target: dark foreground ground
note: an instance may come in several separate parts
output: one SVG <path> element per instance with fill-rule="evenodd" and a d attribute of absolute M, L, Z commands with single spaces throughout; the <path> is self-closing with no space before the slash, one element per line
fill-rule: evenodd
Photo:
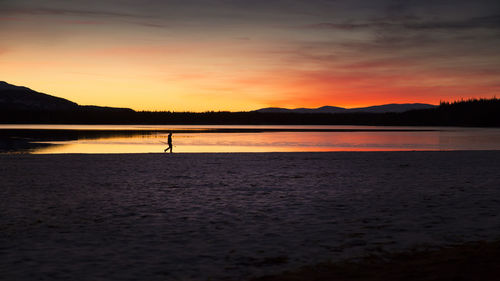
<path fill-rule="evenodd" d="M 500 241 L 494 242 L 481 242 L 469 243 L 457 246 L 444 248 L 437 250 L 421 251 L 392 254 L 383 258 L 377 257 L 368 257 L 360 261 L 348 261 L 333 263 L 324 263 L 313 266 L 303 267 L 295 271 L 289 271 L 279 275 L 269 276 L 253 279 L 251 281 L 300 281 L 304 280 L 313 281 L 318 280 L 359 281 L 363 280 L 370 281 L 389 281 L 393 280 L 422 281 L 441 280 L 439 281 L 500 280 Z"/>
<path fill-rule="evenodd" d="M 499 280 L 497 272 L 487 270 L 498 264 L 498 244 L 468 244 L 475 241 L 500 241 L 500 151 L 450 151 L 443 152 L 250 153 L 96 154 L 24 155 L 0 154 L 0 281 L 65 280 L 77 281 L 98 280 L 194 281 L 217 280 L 247 280 L 289 271 L 296 280 L 461 280 Z M 423 249 L 446 249 L 428 254 L 395 255 L 391 254 Z M 334 263 L 306 268 L 327 261 Z M 343 262 L 355 259 L 361 263 Z M 360 259 L 367 256 L 384 258 Z"/>

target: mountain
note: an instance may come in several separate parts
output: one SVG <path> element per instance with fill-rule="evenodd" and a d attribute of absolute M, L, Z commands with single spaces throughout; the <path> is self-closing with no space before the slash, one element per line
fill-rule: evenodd
<path fill-rule="evenodd" d="M 417 103 L 412 103 L 410 104 L 391 104 L 372 106 L 369 107 L 353 108 L 348 109 L 346 108 L 330 106 L 325 106 L 317 108 L 300 108 L 292 109 L 272 107 L 267 108 L 263 108 L 255 111 L 255 112 L 268 113 L 362 113 L 387 113 L 391 112 L 398 113 L 404 112 L 412 110 L 425 109 L 429 109 L 437 107 L 436 105 Z"/>
<path fill-rule="evenodd" d="M 348 109 L 349 112 L 358 112 L 377 113 L 381 113 L 394 112 L 398 113 L 413 110 L 427 109 L 436 108 L 437 106 L 436 105 L 417 103 L 412 103 L 408 104 L 390 104 L 374 106 L 360 108 L 356 108 Z"/>
<path fill-rule="evenodd" d="M 63 110 L 73 110 L 78 108 L 78 104 L 65 99 L 41 93 L 37 92 L 26 87 L 15 86 L 2 81 L 0 81 L 0 109 L 5 110 L 38 110 L 42 111 Z"/>
<path fill-rule="evenodd" d="M 5 111 L 133 111 L 132 109 L 124 108 L 101 107 L 97 106 L 81 106 L 76 103 L 63 98 L 53 96 L 35 91 L 26 87 L 12 85 L 6 82 L 0 81 L 0 110 Z"/>

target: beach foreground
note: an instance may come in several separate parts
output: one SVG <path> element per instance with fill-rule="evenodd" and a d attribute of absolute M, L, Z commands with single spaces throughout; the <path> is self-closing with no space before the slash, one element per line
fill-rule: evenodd
<path fill-rule="evenodd" d="M 500 151 L 454 151 L 450 152 L 378 152 L 203 154 L 128 154 L 0 155 L 1 198 L 0 209 L 0 275 L 7 280 L 241 280 L 276 273 L 326 261 L 338 261 L 371 255 L 386 256 L 390 253 L 422 248 L 435 248 L 458 245 L 472 241 L 492 241 L 500 238 Z"/>
<path fill-rule="evenodd" d="M 500 241 L 493 242 L 478 242 L 428 251 L 423 250 L 409 251 L 402 253 L 394 253 L 381 256 L 370 256 L 357 261 L 344 261 L 333 263 L 323 263 L 312 266 L 306 266 L 299 269 L 275 275 L 252 279 L 252 281 L 317 281 L 324 280 L 347 281 L 429 281 L 433 280 L 446 281 L 468 281 L 472 280 L 491 281 L 496 281 L 500 275 Z"/>

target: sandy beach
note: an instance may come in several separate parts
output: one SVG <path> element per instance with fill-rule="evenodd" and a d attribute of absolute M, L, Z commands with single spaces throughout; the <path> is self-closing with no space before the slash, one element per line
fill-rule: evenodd
<path fill-rule="evenodd" d="M 500 151 L 441 151 L 437 152 L 356 152 L 310 153 L 114 154 L 0 155 L 0 276 L 6 280 L 244 280 L 328 261 L 339 261 L 371 255 L 382 255 L 418 248 L 428 249 L 462 244 L 473 241 L 492 241 L 500 238 Z"/>
<path fill-rule="evenodd" d="M 488 242 L 481 241 L 479 242 L 471 242 L 453 246 L 443 246 L 438 249 L 417 249 L 394 253 L 388 253 L 381 256 L 377 255 L 367 256 L 361 259 L 347 260 L 332 262 L 327 262 L 306 266 L 276 274 L 256 278 L 251 281 L 321 281 L 325 280 L 346 281 L 399 281 L 403 280 L 410 281 L 468 281 L 472 280 L 491 281 L 497 281 L 500 274 L 500 241 Z"/>

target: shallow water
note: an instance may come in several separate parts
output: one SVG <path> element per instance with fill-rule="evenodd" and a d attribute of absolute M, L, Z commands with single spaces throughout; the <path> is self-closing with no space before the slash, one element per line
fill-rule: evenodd
<path fill-rule="evenodd" d="M 42 154 L 65 153 L 147 153 L 162 152 L 166 147 L 166 139 L 169 131 L 173 131 L 174 152 L 304 152 L 327 151 L 396 151 L 419 150 L 500 150 L 500 129 L 496 128 L 423 127 L 353 126 L 283 126 L 179 125 L 151 126 L 145 125 L 0 125 L 0 132 L 4 132 L 2 138 L 7 140 L 0 152 L 25 152 Z"/>

